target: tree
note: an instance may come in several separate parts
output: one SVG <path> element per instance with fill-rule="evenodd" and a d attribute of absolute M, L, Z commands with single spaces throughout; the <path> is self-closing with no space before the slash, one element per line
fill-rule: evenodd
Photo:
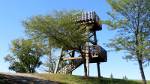
<path fill-rule="evenodd" d="M 142 79 L 144 84 L 146 84 L 146 80 L 145 75 L 143 69 L 143 65 L 150 57 L 150 51 L 149 53 L 150 45 L 150 8 L 150 4 L 149 0 L 108 0 L 109 3 L 113 10 L 114 11 L 107 13 L 111 16 L 111 20 L 105 21 L 103 22 L 108 25 L 109 25 L 111 29 L 116 30 L 118 33 L 118 35 L 114 38 L 111 41 L 108 46 L 115 49 L 117 51 L 123 50 L 124 51 L 128 53 L 129 54 L 125 56 L 126 59 L 135 60 L 138 62 L 141 75 Z"/>
<path fill-rule="evenodd" d="M 57 57 L 52 53 L 56 50 L 54 49 L 49 49 L 51 50 L 49 54 L 46 59 L 48 59 L 42 64 L 46 67 L 45 71 L 50 73 L 54 73 L 54 69 L 55 71 L 56 64 L 58 57 Z M 48 69 L 47 70 L 47 68 L 48 68 Z"/>
<path fill-rule="evenodd" d="M 39 43 L 33 42 L 32 40 L 28 39 L 29 40 L 21 39 L 15 39 L 17 40 L 13 40 L 12 43 L 12 47 L 10 49 L 12 53 L 12 55 L 7 55 L 5 58 L 5 60 L 9 62 L 10 64 L 9 69 L 17 72 L 22 72 L 26 73 L 26 72 L 30 73 L 34 73 L 36 68 L 40 66 L 43 63 L 40 61 L 40 57 L 44 55 L 44 52 L 42 48 L 41 49 L 42 45 Z"/>
<path fill-rule="evenodd" d="M 32 17 L 31 18 L 24 21 L 23 24 L 24 24 L 26 33 L 34 39 L 38 39 L 42 42 L 44 41 L 49 49 L 48 52 L 50 52 L 50 49 L 55 48 L 63 48 L 63 50 L 68 49 L 74 49 L 74 48 L 78 49 L 81 54 L 82 54 L 81 48 L 84 43 L 85 45 L 86 38 L 84 34 L 85 32 L 82 27 L 79 23 L 76 23 L 77 15 L 80 15 L 81 13 L 81 11 L 76 11 L 72 10 L 74 11 L 57 11 L 52 15 L 48 15 L 42 16 L 40 15 Z"/>
<path fill-rule="evenodd" d="M 127 80 L 129 79 L 125 76 L 127 75 L 123 76 L 123 80 Z"/>
<path fill-rule="evenodd" d="M 112 73 L 111 72 L 110 78 L 113 79 L 114 78 Z"/>
<path fill-rule="evenodd" d="M 40 39 L 40 41 L 45 42 L 50 47 L 54 47 L 61 48 L 63 46 L 64 50 L 65 49 L 69 47 L 69 48 L 80 47 L 85 41 L 85 36 L 83 35 L 84 31 L 80 29 L 79 24 L 78 25 L 75 21 L 76 17 L 80 12 L 76 11 L 56 11 L 53 15 L 49 15 L 41 16 L 42 15 L 34 16 L 24 21 L 23 24 L 25 26 L 25 30 L 28 35 L 35 39 Z"/>

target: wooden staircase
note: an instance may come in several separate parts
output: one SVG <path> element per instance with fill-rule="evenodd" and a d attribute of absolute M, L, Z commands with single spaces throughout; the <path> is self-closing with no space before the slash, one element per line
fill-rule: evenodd
<path fill-rule="evenodd" d="M 69 64 L 68 64 L 59 70 L 58 71 L 57 73 L 65 74 L 69 74 L 73 72 L 71 71 L 73 71 L 77 68 L 83 63 L 82 59 L 80 60 L 73 60 L 73 63 Z"/>

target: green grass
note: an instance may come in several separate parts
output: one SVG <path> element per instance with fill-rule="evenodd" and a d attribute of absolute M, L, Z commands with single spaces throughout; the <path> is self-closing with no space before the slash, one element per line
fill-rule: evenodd
<path fill-rule="evenodd" d="M 141 81 L 132 80 L 128 80 L 116 79 L 104 78 L 100 78 L 92 77 L 86 78 L 79 76 L 68 75 L 58 74 L 33 74 L 41 77 L 45 78 L 43 79 L 48 79 L 48 80 L 60 82 L 62 84 L 141 84 Z M 150 84 L 150 82 L 148 83 L 149 84 Z"/>
<path fill-rule="evenodd" d="M 39 77 L 41 77 L 46 80 L 55 81 L 60 83 L 61 84 L 141 84 L 141 81 L 139 80 L 129 80 L 117 79 L 103 78 L 99 78 L 93 77 L 85 78 L 81 76 L 68 75 L 60 74 L 39 74 L 35 73 L 37 74 L 32 74 Z M 9 84 L 7 80 L 5 80 L 5 79 L 1 74 L 0 77 L 0 84 Z M 150 81 L 147 83 L 150 84 Z"/>

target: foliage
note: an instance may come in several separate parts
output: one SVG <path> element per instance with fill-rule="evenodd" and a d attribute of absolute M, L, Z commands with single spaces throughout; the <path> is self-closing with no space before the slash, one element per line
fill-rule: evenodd
<path fill-rule="evenodd" d="M 50 54 L 50 55 L 46 57 L 46 60 L 43 64 L 45 69 L 44 70 L 47 72 L 54 73 L 54 71 L 56 66 L 57 58 L 58 60 L 57 56 L 55 56 L 53 52 L 56 50 L 51 49 Z M 46 67 L 47 68 L 45 68 L 45 67 Z"/>
<path fill-rule="evenodd" d="M 114 78 L 112 73 L 111 72 L 110 78 L 113 79 Z"/>
<path fill-rule="evenodd" d="M 124 80 L 128 80 L 128 79 L 125 75 L 123 78 Z"/>
<path fill-rule="evenodd" d="M 104 22 L 109 25 L 112 30 L 116 30 L 118 33 L 118 35 L 114 38 L 113 38 L 108 46 L 109 47 L 113 48 L 117 51 L 124 50 L 127 54 L 125 57 L 125 59 L 134 60 L 138 61 L 140 72 L 141 70 L 141 75 L 143 79 L 144 84 L 146 84 L 145 77 L 142 64 L 148 60 L 149 60 L 150 56 L 150 51 L 149 53 L 150 47 L 150 10 L 150 4 L 149 0 L 108 0 L 109 3 L 113 9 L 113 11 L 112 12 L 108 12 L 109 16 L 111 16 L 112 19 Z"/>
<path fill-rule="evenodd" d="M 53 73 L 53 69 L 55 65 L 56 67 L 56 60 L 50 59 L 52 58 L 51 51 L 54 48 L 63 48 L 63 50 L 70 49 L 80 49 L 83 44 L 85 43 L 86 39 L 85 35 L 83 34 L 85 33 L 84 26 L 81 26 L 80 23 L 78 23 L 76 22 L 77 16 L 81 14 L 81 11 L 72 10 L 70 11 L 55 11 L 53 14 L 49 15 L 40 15 L 34 16 L 24 21 L 23 24 L 25 26 L 25 30 L 27 34 L 28 35 L 33 39 L 38 41 L 45 45 L 44 47 L 47 52 L 47 56 L 50 58 L 49 61 L 48 63 L 47 61 L 47 66 L 49 67 L 49 71 L 51 69 Z M 61 65 L 59 68 L 62 67 Z"/>
<path fill-rule="evenodd" d="M 13 40 L 12 43 L 12 47 L 10 49 L 12 53 L 12 55 L 7 55 L 4 59 L 10 63 L 9 69 L 17 72 L 27 72 L 31 73 L 35 72 L 35 68 L 39 67 L 42 63 L 40 60 L 40 57 L 44 55 L 44 50 L 43 52 L 42 45 L 39 43 L 33 42 L 32 40 L 28 39 L 29 40 L 21 39 L 15 39 L 17 40 Z"/>
<path fill-rule="evenodd" d="M 150 40 L 150 25 L 148 25 L 150 22 L 150 14 L 149 6 L 145 6 L 145 5 L 150 4 L 149 2 L 147 3 L 146 4 L 146 0 L 145 1 L 141 0 L 130 0 L 132 1 L 126 0 L 119 0 L 115 2 L 115 0 L 108 0 L 114 11 L 111 13 L 107 13 L 112 17 L 112 21 L 106 21 L 106 24 L 110 24 L 108 25 L 111 26 L 111 29 L 118 29 L 116 30 L 120 33 L 115 38 L 110 41 L 112 42 L 109 46 L 114 48 L 118 51 L 122 50 L 126 50 L 129 54 L 129 55 L 125 57 L 128 59 L 137 59 L 136 51 L 139 51 L 145 58 L 149 58 L 150 56 L 149 50 Z M 137 46 L 136 41 L 138 41 L 138 45 Z M 138 8 L 139 7 L 141 8 Z"/>
<path fill-rule="evenodd" d="M 32 37 L 33 38 L 39 38 L 41 40 L 47 41 L 46 43 L 50 46 L 56 47 L 59 48 L 63 47 L 64 48 L 77 48 L 81 46 L 84 43 L 85 39 L 84 35 L 82 34 L 84 31 L 80 29 L 79 24 L 78 25 L 75 21 L 77 15 L 81 13 L 78 11 L 57 11 L 52 15 L 48 15 L 42 16 L 40 15 L 32 17 L 31 18 L 24 21 L 23 23 L 25 27 L 26 33 Z"/>

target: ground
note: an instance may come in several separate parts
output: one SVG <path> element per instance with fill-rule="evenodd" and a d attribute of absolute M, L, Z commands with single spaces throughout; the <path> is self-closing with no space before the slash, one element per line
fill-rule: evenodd
<path fill-rule="evenodd" d="M 133 80 L 129 80 L 117 79 L 103 78 L 91 77 L 87 78 L 80 76 L 67 75 L 61 74 L 39 74 L 37 73 L 33 74 L 13 73 L 0 73 L 0 84 L 141 84 L 141 81 Z M 150 84 L 150 82 L 148 83 L 149 84 Z"/>
<path fill-rule="evenodd" d="M 1 73 L 0 76 L 0 84 L 60 84 L 60 83 L 48 80 L 46 80 L 40 77 L 31 75 L 29 74 L 23 74 L 17 73 L 19 74 L 6 73 L 8 74 L 4 73 Z"/>

